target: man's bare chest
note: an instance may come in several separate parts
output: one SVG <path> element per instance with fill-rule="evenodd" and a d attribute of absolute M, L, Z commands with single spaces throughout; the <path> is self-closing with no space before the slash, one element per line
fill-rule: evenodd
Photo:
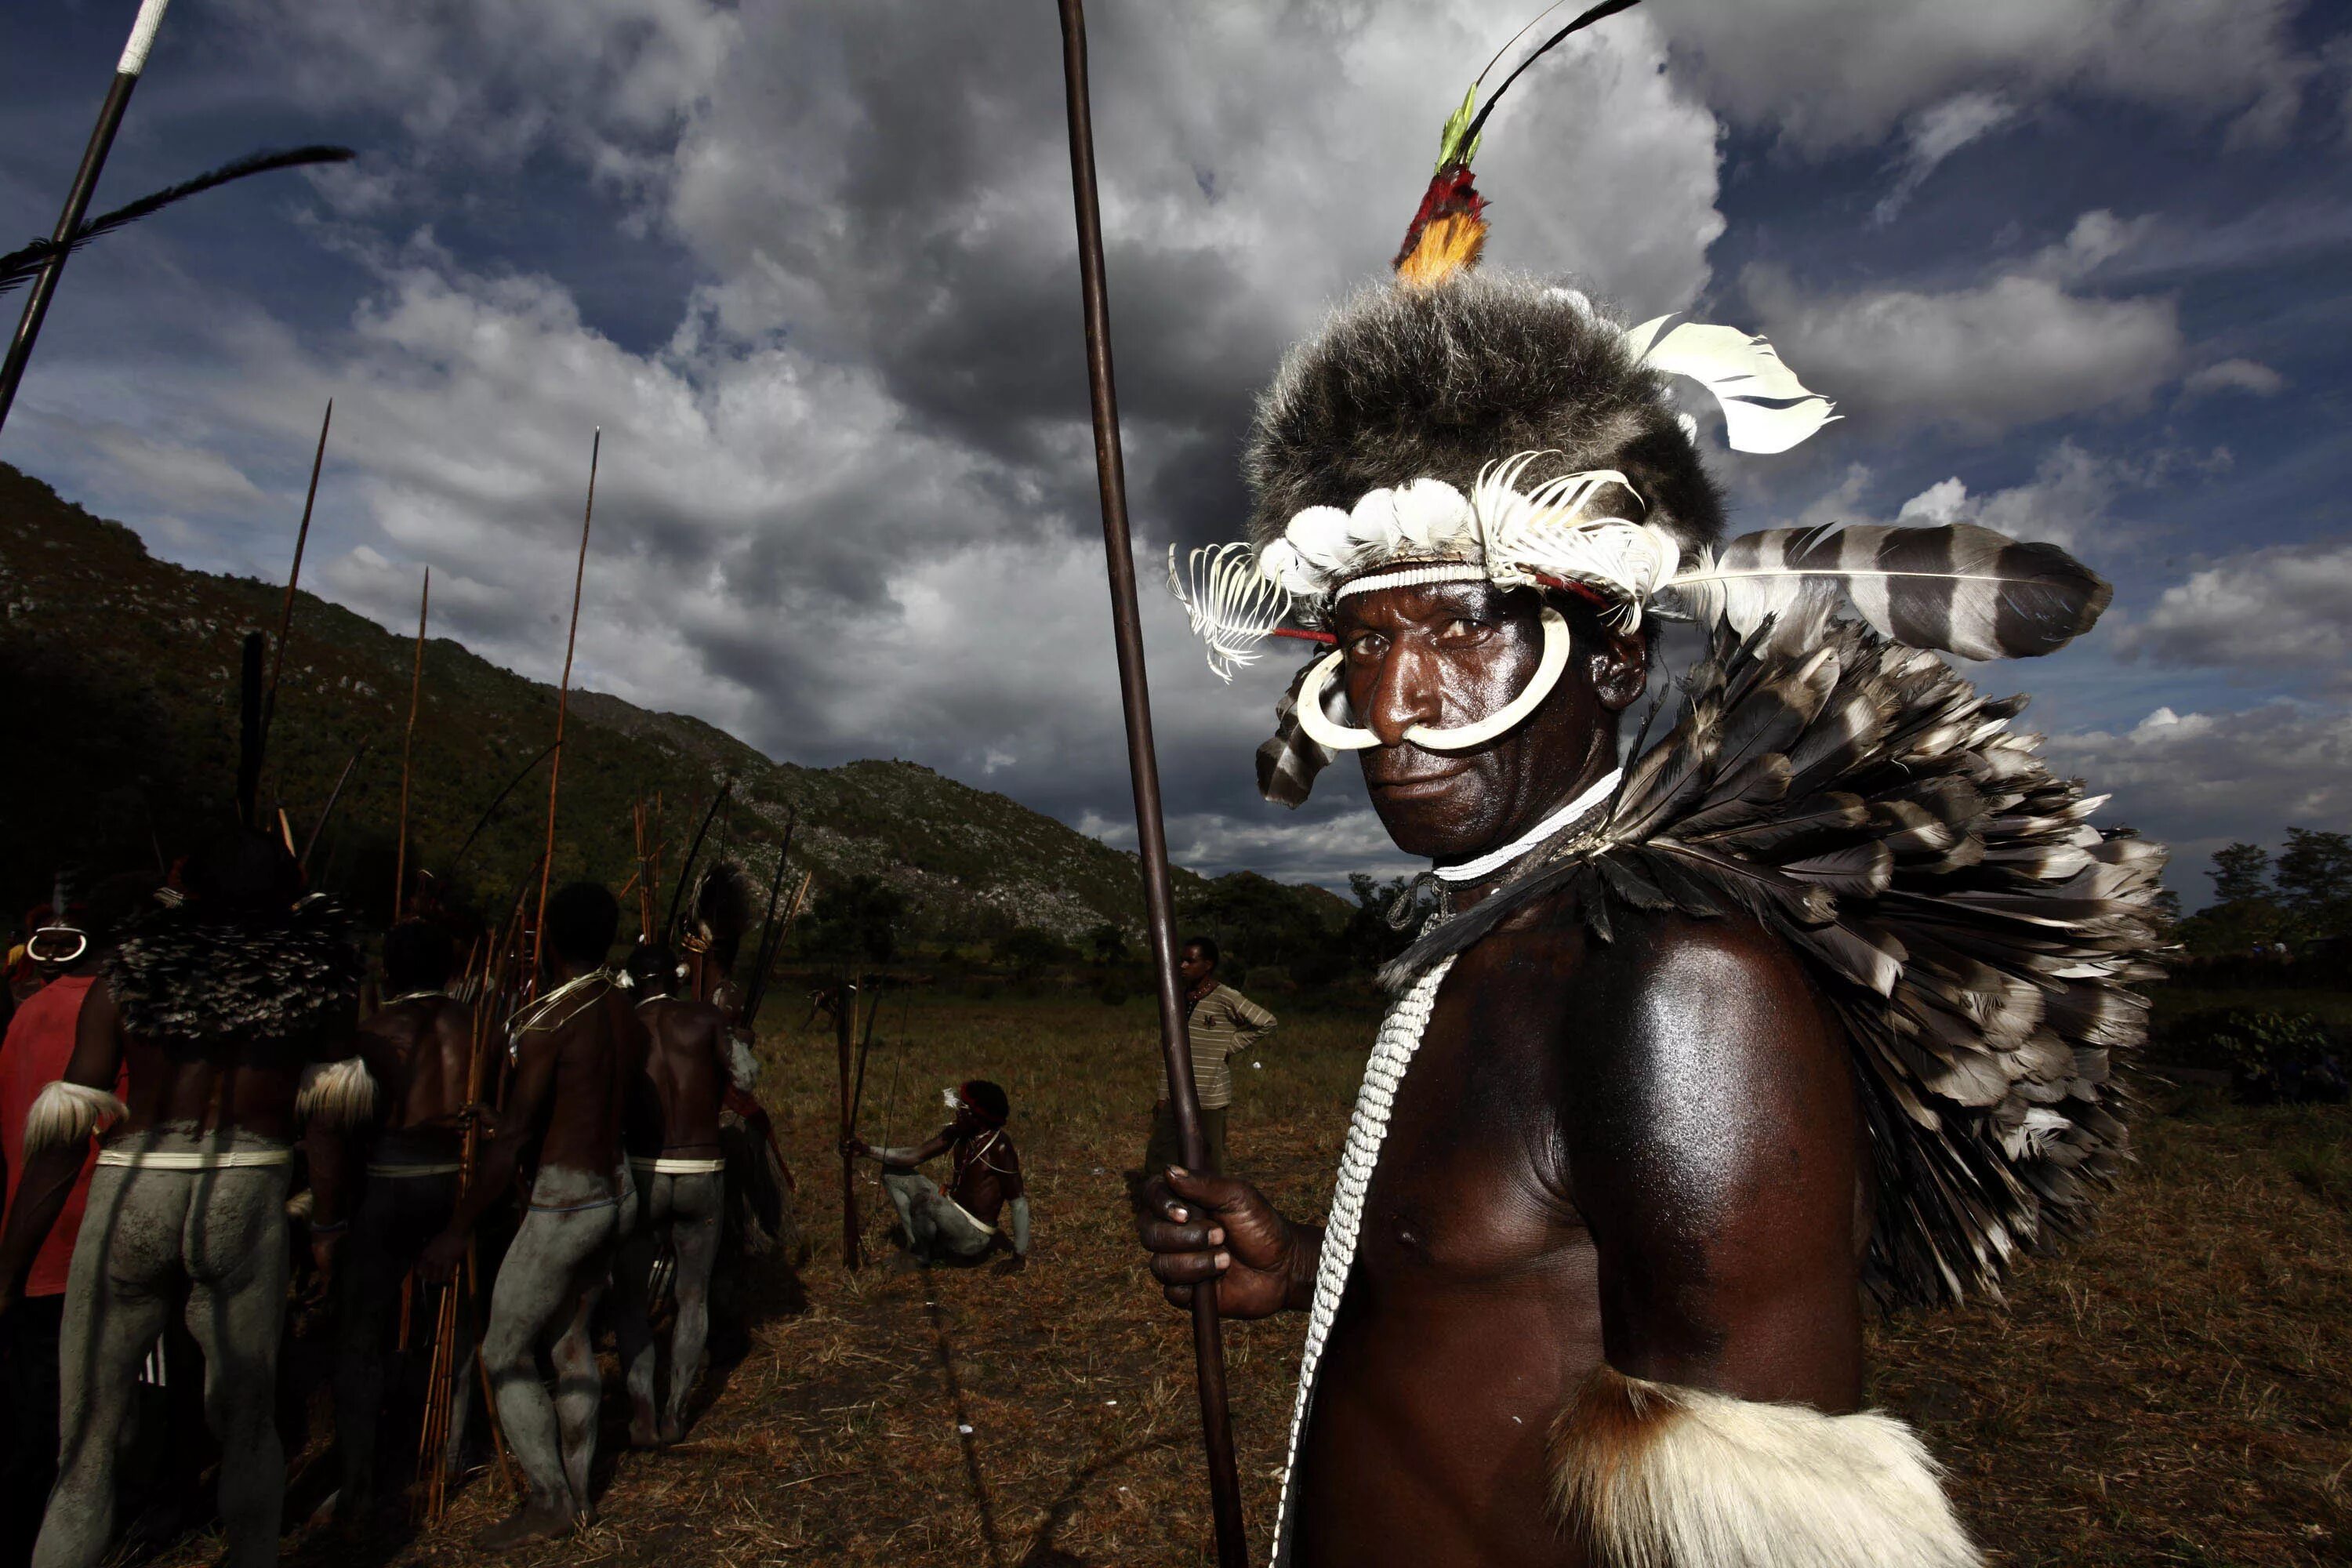
<path fill-rule="evenodd" d="M 1449 977 L 1398 1090 L 1371 1185 L 1356 1267 L 1365 1289 L 1496 1288 L 1513 1279 L 1553 1272 L 1568 1253 L 1589 1250 L 1590 1243 L 1569 1183 L 1562 1116 L 1567 1084 L 1558 1043 L 1572 1007 L 1572 987 L 1551 963 L 1531 963 L 1521 943 L 1517 953 L 1467 953 Z"/>

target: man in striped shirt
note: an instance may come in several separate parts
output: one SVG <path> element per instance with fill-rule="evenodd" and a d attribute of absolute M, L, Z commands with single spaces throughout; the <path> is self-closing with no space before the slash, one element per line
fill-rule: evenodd
<path fill-rule="evenodd" d="M 1181 952 L 1180 974 L 1185 987 L 1192 1069 L 1212 1173 L 1222 1176 L 1227 1173 L 1226 1144 L 1227 1114 L 1233 1095 L 1230 1058 L 1252 1047 L 1276 1026 L 1274 1016 L 1215 977 L 1220 956 L 1217 942 L 1204 935 L 1187 939 Z M 1182 1161 L 1164 1066 L 1144 1163 L 1146 1178 Z"/>

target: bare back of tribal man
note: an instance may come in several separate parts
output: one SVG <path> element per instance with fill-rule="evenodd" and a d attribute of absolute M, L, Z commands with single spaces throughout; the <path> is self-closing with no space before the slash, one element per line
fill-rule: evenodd
<path fill-rule="evenodd" d="M 349 1235 L 348 1245 L 328 1254 L 340 1324 L 335 1386 L 336 1433 L 344 1473 L 335 1509 L 339 1525 L 364 1529 L 377 1502 L 377 1429 L 404 1280 L 428 1243 L 447 1226 L 457 1202 L 475 1010 L 447 993 L 457 957 L 446 928 L 415 918 L 394 925 L 383 941 L 383 967 L 390 999 L 358 1029 L 358 1047 L 378 1088 L 376 1121 L 348 1137 L 325 1122 L 314 1122 L 307 1134 L 311 1160 L 330 1158 L 355 1173 L 350 1201 L 321 1192 L 313 1205 L 313 1236 Z M 470 1408 L 471 1313 L 459 1312 L 451 1364 L 469 1369 L 456 1384 L 457 1411 Z M 464 1420 L 452 1420 L 452 1445 L 462 1436 Z"/>
<path fill-rule="evenodd" d="M 592 1315 L 606 1287 L 619 1242 L 631 1227 L 636 1196 L 624 1160 L 623 1121 L 629 1093 L 645 1067 L 646 1034 L 615 975 L 604 965 L 618 925 L 619 909 L 609 889 L 585 882 L 568 885 L 549 901 L 547 990 L 515 1024 L 509 1095 L 449 1227 L 427 1247 L 420 1267 L 429 1279 L 453 1278 L 478 1218 L 511 1184 L 527 1145 L 537 1142 L 537 1160 L 523 1222 L 500 1267 L 482 1350 L 506 1437 L 526 1476 L 526 1496 L 515 1514 L 482 1533 L 478 1543 L 490 1549 L 568 1531 L 591 1519 L 589 1487 L 601 1384 L 590 1336 Z M 558 1381 L 552 1398 L 537 1368 L 540 1349 L 547 1348 Z"/>
<path fill-rule="evenodd" d="M 107 960 L 79 1016 L 77 1043 L 63 1079 L 48 1086 L 28 1119 L 28 1166 L 0 1249 L 0 1311 L 76 1179 L 94 1128 L 118 1122 L 101 1145 L 69 1276 L 60 1356 L 61 1442 L 58 1477 L 33 1558 L 36 1568 L 92 1568 L 104 1555 L 115 1520 L 114 1465 L 142 1365 L 184 1288 L 186 1322 L 204 1356 L 205 1415 L 222 1446 L 218 1488 L 229 1568 L 276 1563 L 286 1468 L 275 1421 L 276 1369 L 289 1273 L 284 1203 L 299 1117 L 364 1115 L 371 1089 L 350 1046 L 361 963 L 341 918 L 327 907 L 302 904 L 299 868 L 272 836 L 239 829 L 226 833 L 189 862 L 185 907 L 148 916 Z M 331 1163 L 312 1166 L 313 1187 L 331 1194 L 341 1174 Z M 127 1065 L 126 1100 L 110 1093 Z"/>
<path fill-rule="evenodd" d="M 639 1194 L 639 1219 L 622 1246 L 616 1278 L 616 1331 L 632 1405 L 630 1441 L 636 1447 L 667 1447 L 682 1439 L 686 1408 L 708 1338 L 710 1279 L 721 1239 L 726 1163 L 720 1141 L 720 1109 L 730 1087 L 749 1090 L 756 1073 L 751 1054 L 720 1006 L 673 993 L 681 987 L 676 956 L 657 946 L 641 949 L 629 965 L 649 1044 L 627 1123 L 628 1159 Z M 667 1347 L 652 1331 L 652 1285 L 658 1262 L 666 1253 L 675 1314 Z M 666 1397 L 659 1393 L 659 1363 L 666 1348 L 668 1372 Z"/>

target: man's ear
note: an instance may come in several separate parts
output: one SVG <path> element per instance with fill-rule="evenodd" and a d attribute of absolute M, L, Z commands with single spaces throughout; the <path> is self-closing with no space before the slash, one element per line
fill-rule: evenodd
<path fill-rule="evenodd" d="M 1604 630 L 1587 654 L 1592 688 L 1600 703 L 1612 712 L 1621 712 L 1632 706 L 1647 687 L 1649 669 L 1649 642 L 1640 632 Z"/>

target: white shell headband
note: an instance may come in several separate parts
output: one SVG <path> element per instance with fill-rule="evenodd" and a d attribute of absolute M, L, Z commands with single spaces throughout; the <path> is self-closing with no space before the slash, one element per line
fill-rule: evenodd
<path fill-rule="evenodd" d="M 1174 545 L 1169 552 L 1169 583 L 1221 679 L 1263 656 L 1258 645 L 1270 636 L 1330 641 L 1328 632 L 1284 625 L 1297 611 L 1311 624 L 1339 598 L 1377 589 L 1460 580 L 1581 590 L 1610 604 L 1625 627 L 1638 626 L 1643 607 L 1674 583 L 1681 548 L 1664 529 L 1621 517 L 1587 515 L 1587 509 L 1610 486 L 1634 494 L 1624 474 L 1603 468 L 1558 476 L 1522 492 L 1517 482 L 1529 465 L 1548 454 L 1528 450 L 1487 465 L 1468 494 L 1433 477 L 1366 492 L 1349 510 L 1322 504 L 1303 509 L 1260 551 L 1240 542 L 1198 548 L 1189 555 L 1189 582 L 1179 574 Z M 1766 340 L 1731 328 L 1686 322 L 1659 335 L 1668 316 L 1627 330 L 1623 341 L 1638 363 L 1664 374 L 1690 376 L 1706 386 L 1724 411 L 1727 443 L 1736 450 L 1762 454 L 1788 450 L 1836 417 L 1832 401 L 1805 388 Z M 1578 309 L 1590 311 L 1581 296 L 1558 291 Z"/>

